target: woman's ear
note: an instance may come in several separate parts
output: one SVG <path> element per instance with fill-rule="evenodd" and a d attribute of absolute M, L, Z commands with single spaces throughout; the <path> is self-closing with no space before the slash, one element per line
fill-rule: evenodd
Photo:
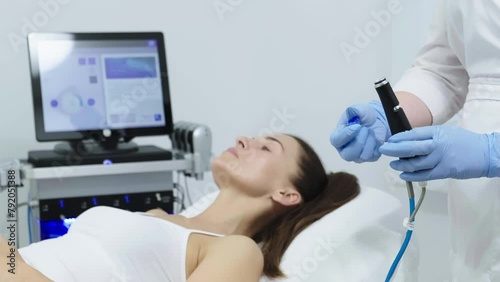
<path fill-rule="evenodd" d="M 283 206 L 287 207 L 296 205 L 300 204 L 300 203 L 302 199 L 300 194 L 296 189 L 292 188 L 286 188 L 275 191 L 272 196 L 273 201 L 277 202 L 278 203 Z"/>

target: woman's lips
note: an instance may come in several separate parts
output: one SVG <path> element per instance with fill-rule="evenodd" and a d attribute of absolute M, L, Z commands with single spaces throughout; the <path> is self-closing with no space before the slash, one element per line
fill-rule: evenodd
<path fill-rule="evenodd" d="M 238 156 L 238 154 L 236 148 L 232 147 L 226 150 L 227 151 L 236 156 L 237 158 Z"/>

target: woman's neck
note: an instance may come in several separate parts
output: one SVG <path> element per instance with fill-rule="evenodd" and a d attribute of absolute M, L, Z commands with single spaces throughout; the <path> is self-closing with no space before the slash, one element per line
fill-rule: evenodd
<path fill-rule="evenodd" d="M 272 202 L 266 205 L 262 198 L 258 199 L 254 198 L 246 197 L 233 190 L 227 189 L 223 189 L 219 194 L 216 200 L 203 212 L 197 216 L 189 219 L 190 225 L 196 228 L 216 233 L 228 235 L 244 235 L 249 237 L 253 237 L 273 219 L 269 214 L 272 209 Z"/>

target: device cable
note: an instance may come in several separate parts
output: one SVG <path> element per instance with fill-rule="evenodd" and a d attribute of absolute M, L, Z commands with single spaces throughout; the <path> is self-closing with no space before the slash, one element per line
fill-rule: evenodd
<path fill-rule="evenodd" d="M 402 108 L 399 104 L 399 102 L 389 82 L 384 78 L 383 78 L 375 82 L 375 88 L 379 97 L 392 135 L 412 129 L 411 125 Z M 426 190 L 426 183 L 424 182 L 419 183 L 422 188 L 422 191 L 416 207 L 415 206 L 415 197 L 412 182 L 406 181 L 408 195 L 410 207 L 410 216 L 404 220 L 403 224 L 407 230 L 404 241 L 388 273 L 385 281 L 390 282 L 401 259 L 405 252 L 411 238 L 413 231 L 415 218 L 424 198 Z"/>

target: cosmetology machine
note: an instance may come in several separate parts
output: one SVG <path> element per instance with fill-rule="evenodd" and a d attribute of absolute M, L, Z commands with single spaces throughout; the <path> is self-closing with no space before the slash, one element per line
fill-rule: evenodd
<path fill-rule="evenodd" d="M 211 131 L 207 126 L 189 122 L 173 123 L 163 33 L 36 33 L 28 35 L 36 135 L 38 141 L 66 141 L 56 145 L 53 150 L 29 151 L 27 160 L 20 164 L 21 185 L 26 187 L 27 197 L 19 206 L 27 206 L 29 243 L 65 234 L 76 216 L 93 206 L 104 205 L 135 211 L 144 211 L 155 208 L 161 208 L 170 213 L 178 212 L 187 192 L 174 179 L 174 172 L 201 180 L 210 167 L 212 140 Z M 155 146 L 139 146 L 131 141 L 135 136 L 165 135 L 171 137 L 172 151 Z"/>

